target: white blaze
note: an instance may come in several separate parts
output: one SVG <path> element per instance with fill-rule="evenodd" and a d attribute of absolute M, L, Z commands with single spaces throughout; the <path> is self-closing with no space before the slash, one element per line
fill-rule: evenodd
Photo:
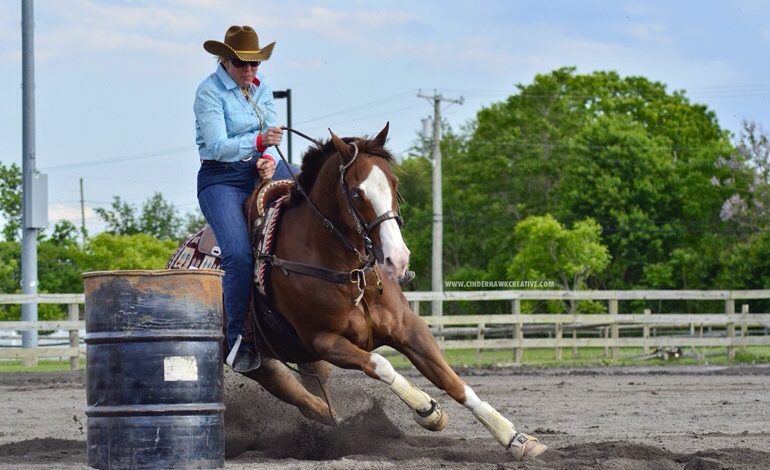
<path fill-rule="evenodd" d="M 402 276 L 408 267 L 410 253 L 404 242 L 397 222 L 393 219 L 388 219 L 380 224 L 380 236 L 382 243 L 382 248 L 386 271 L 397 277 Z M 367 177 L 359 186 L 371 203 L 377 217 L 392 209 L 393 196 L 387 176 L 377 165 L 373 165 L 372 169 Z"/>

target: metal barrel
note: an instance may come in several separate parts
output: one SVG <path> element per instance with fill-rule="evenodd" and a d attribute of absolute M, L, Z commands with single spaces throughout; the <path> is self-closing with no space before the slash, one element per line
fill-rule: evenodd
<path fill-rule="evenodd" d="M 120 271 L 84 273 L 87 358 L 87 428 L 88 466 L 99 469 L 211 469 L 224 467 L 224 431 L 221 270 L 165 270 L 160 271 Z"/>

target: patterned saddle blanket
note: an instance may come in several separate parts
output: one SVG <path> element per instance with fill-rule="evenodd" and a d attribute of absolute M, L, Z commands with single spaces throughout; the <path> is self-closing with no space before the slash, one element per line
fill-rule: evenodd
<path fill-rule="evenodd" d="M 293 182 L 288 180 L 267 181 L 259 190 L 252 207 L 244 207 L 245 212 L 256 210 L 257 214 L 250 234 L 252 247 L 256 259 L 254 273 L 255 292 L 253 292 L 260 329 L 271 342 L 281 343 L 281 351 L 290 351 L 282 359 L 293 362 L 304 362 L 315 358 L 303 347 L 296 332 L 281 314 L 271 306 L 268 300 L 268 276 L 270 272 L 268 263 L 256 257 L 256 253 L 272 253 L 274 242 L 277 238 L 277 229 L 283 207 L 289 198 Z M 166 264 L 166 269 L 221 269 L 221 250 L 211 227 L 206 225 L 182 243 Z M 253 340 L 255 336 L 261 346 L 267 347 L 255 327 L 249 315 L 244 334 L 246 340 Z"/>

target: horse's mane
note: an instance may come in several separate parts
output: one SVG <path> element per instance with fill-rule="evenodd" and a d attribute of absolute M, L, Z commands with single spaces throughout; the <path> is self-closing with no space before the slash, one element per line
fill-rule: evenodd
<path fill-rule="evenodd" d="M 301 168 L 301 173 L 296 177 L 303 189 L 309 194 L 323 166 L 331 156 L 338 155 L 332 140 L 329 139 L 324 142 L 307 150 L 303 156 Z M 361 138 L 356 138 L 346 137 L 341 139 L 346 143 L 355 142 L 358 147 L 359 153 L 362 153 L 383 158 L 389 162 L 396 161 L 390 152 L 374 140 L 367 137 Z M 292 191 L 291 201 L 295 203 L 299 202 L 303 198 L 297 193 L 296 188 Z"/>

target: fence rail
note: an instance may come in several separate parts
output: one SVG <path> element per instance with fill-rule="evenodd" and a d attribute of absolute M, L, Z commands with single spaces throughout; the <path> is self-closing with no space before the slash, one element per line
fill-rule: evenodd
<path fill-rule="evenodd" d="M 770 346 L 770 313 L 750 313 L 747 303 L 736 314 L 735 301 L 770 299 L 770 290 L 657 291 L 653 290 L 624 291 L 474 291 L 406 292 L 405 296 L 415 312 L 419 313 L 421 303 L 433 301 L 510 301 L 510 314 L 422 316 L 432 327 L 442 349 L 511 349 L 513 363 L 520 363 L 524 350 L 530 348 L 553 348 L 557 360 L 562 358 L 562 348 L 603 347 L 608 355 L 615 358 L 619 357 L 619 348 L 628 347 L 641 348 L 646 355 L 653 348 L 678 347 L 725 347 L 730 359 L 734 358 L 736 348 L 747 346 Z M 0 348 L 0 358 L 14 358 L 36 362 L 38 357 L 70 357 L 73 370 L 79 367 L 80 343 L 79 331 L 86 327 L 80 319 L 80 307 L 84 302 L 84 294 L 0 294 L 0 304 L 67 304 L 68 320 L 40 321 L 0 321 L 0 330 L 69 330 L 70 347 Z M 642 313 L 618 313 L 618 302 L 629 300 L 679 301 L 684 300 L 724 301 L 724 312 L 653 314 L 648 308 Z M 607 302 L 607 314 L 521 314 L 521 302 L 527 300 L 590 300 Z M 642 331 L 640 336 L 620 335 L 621 332 Z M 673 331 L 673 335 L 657 335 L 660 330 Z M 677 329 L 689 328 L 689 332 L 683 335 Z M 587 332 L 593 332 L 594 337 L 585 337 Z M 572 337 L 565 337 L 564 332 L 571 332 Z M 447 339 L 454 336 L 461 339 Z"/>

